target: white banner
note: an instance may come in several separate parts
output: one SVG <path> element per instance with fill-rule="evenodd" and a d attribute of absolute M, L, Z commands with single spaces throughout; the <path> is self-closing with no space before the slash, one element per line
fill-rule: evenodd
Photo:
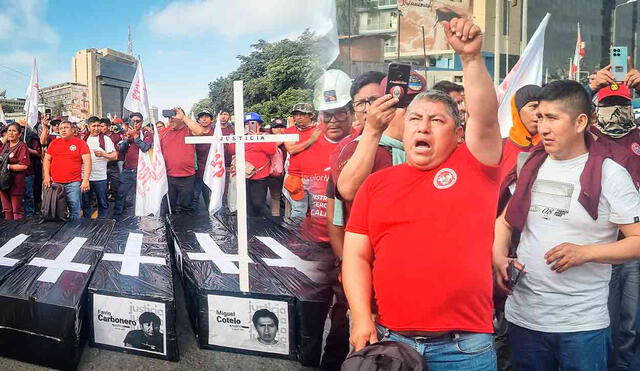
<path fill-rule="evenodd" d="M 36 61 L 34 58 L 33 65 L 29 85 L 26 92 L 26 99 L 24 107 L 24 111 L 26 115 L 28 125 L 32 128 L 35 126 L 38 120 L 39 91 L 38 74 Z"/>
<path fill-rule="evenodd" d="M 516 64 L 511 70 L 497 90 L 498 101 L 500 102 L 498 116 L 502 137 L 508 137 L 512 125 L 511 108 L 510 100 L 517 90 L 526 85 L 533 84 L 538 85 L 542 84 L 543 69 L 544 39 L 547 25 L 550 17 L 548 12 L 538 27 L 521 56 Z"/>
<path fill-rule="evenodd" d="M 288 303 L 284 301 L 267 300 L 244 297 L 235 297 L 215 295 L 208 295 L 209 344 L 239 349 L 289 355 L 289 339 L 291 327 L 289 321 Z"/>
<path fill-rule="evenodd" d="M 130 348 L 144 352 L 166 355 L 166 307 L 164 303 L 126 298 L 93 294 L 93 306 L 92 310 L 94 338 L 96 343 L 123 348 Z"/>
<path fill-rule="evenodd" d="M 217 142 L 210 145 L 210 147 L 206 163 L 203 178 L 203 182 L 211 189 L 210 201 L 208 208 L 211 215 L 215 214 L 222 206 L 225 186 L 225 161 L 224 144 L 221 142 Z M 221 137 L 222 135 L 220 120 L 220 114 L 218 113 L 214 131 L 214 137 Z"/>
<path fill-rule="evenodd" d="M 153 124 L 153 144 L 152 148 L 146 152 L 139 151 L 136 186 L 135 211 L 135 216 L 159 215 L 161 207 L 162 199 L 168 191 L 168 185 L 165 164 L 156 127 Z M 149 121 L 148 95 L 141 62 L 139 61 L 135 75 L 130 89 L 125 100 L 124 107 L 130 111 L 143 113 L 145 123 Z M 142 131 L 139 136 L 143 137 Z"/>

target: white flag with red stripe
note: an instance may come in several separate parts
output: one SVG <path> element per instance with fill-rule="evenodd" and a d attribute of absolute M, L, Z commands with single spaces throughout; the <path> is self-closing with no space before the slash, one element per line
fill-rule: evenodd
<path fill-rule="evenodd" d="M 153 126 L 153 147 L 146 152 L 139 150 L 136 185 L 135 214 L 137 216 L 159 215 L 161 207 L 162 199 L 168 191 L 168 186 L 166 168 L 160 144 L 159 136 L 154 124 Z M 145 123 L 150 120 L 149 114 L 148 95 L 141 62 L 139 60 L 136 72 L 123 107 L 132 112 L 140 112 L 144 117 Z M 144 129 L 140 133 L 140 139 L 144 138 Z"/>
<path fill-rule="evenodd" d="M 530 40 L 518 61 L 511 70 L 497 89 L 498 100 L 500 103 L 498 115 L 502 137 L 508 137 L 510 129 L 512 125 L 511 106 L 510 100 L 517 90 L 526 85 L 533 84 L 538 85 L 542 84 L 543 69 L 544 39 L 547 25 L 550 17 L 548 12 Z"/>
<path fill-rule="evenodd" d="M 210 202 L 208 206 L 210 215 L 212 215 L 222 207 L 225 184 L 225 163 L 224 144 L 220 142 L 217 142 L 210 145 L 209 151 L 203 177 L 203 182 L 210 188 L 211 192 Z M 218 113 L 214 131 L 214 137 L 221 137 L 222 135 L 220 120 L 220 114 Z"/>
<path fill-rule="evenodd" d="M 582 58 L 586 55 L 585 44 L 582 39 L 581 34 L 580 28 L 580 24 L 578 22 L 577 27 L 577 39 L 574 56 L 572 60 L 570 74 L 570 78 L 574 80 L 579 80 L 580 63 Z"/>
<path fill-rule="evenodd" d="M 34 58 L 32 69 L 29 85 L 26 92 L 26 98 L 24 108 L 28 125 L 32 128 L 35 126 L 38 120 L 39 92 L 38 73 L 36 61 Z"/>

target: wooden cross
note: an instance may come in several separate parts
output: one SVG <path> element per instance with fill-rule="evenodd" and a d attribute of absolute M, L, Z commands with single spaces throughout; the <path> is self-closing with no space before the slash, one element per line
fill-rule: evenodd
<path fill-rule="evenodd" d="M 245 172 L 245 143 L 270 142 L 296 142 L 300 139 L 298 134 L 261 135 L 244 135 L 244 112 L 243 89 L 243 81 L 234 81 L 234 111 L 236 119 L 235 132 L 235 135 L 223 136 L 190 136 L 185 138 L 186 144 L 236 143 L 236 149 L 235 159 L 236 177 L 237 222 L 238 250 L 239 278 L 239 284 L 241 292 L 249 292 L 249 265 L 250 259 L 248 255 L 247 207 L 246 200 L 246 184 L 244 180 Z"/>

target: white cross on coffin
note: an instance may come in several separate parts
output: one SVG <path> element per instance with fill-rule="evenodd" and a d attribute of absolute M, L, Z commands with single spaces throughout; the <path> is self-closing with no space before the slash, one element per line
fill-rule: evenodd
<path fill-rule="evenodd" d="M 248 263 L 250 260 L 248 256 L 247 208 L 246 203 L 246 184 L 244 180 L 246 166 L 245 165 L 245 143 L 266 142 L 295 142 L 299 140 L 299 135 L 295 134 L 265 135 L 244 135 L 244 120 L 243 81 L 234 81 L 234 113 L 241 123 L 235 124 L 235 135 L 218 137 L 214 136 L 194 136 L 185 138 L 185 143 L 190 144 L 211 144 L 220 142 L 236 144 L 235 165 L 237 177 L 236 184 L 237 225 L 239 268 L 239 287 L 242 292 L 249 292 L 249 280 Z"/>
<path fill-rule="evenodd" d="M 0 249 L 0 265 L 4 266 L 11 267 L 18 263 L 20 261 L 17 259 L 9 258 L 5 257 L 12 252 L 26 240 L 30 236 L 23 234 L 19 234 L 6 242 Z"/>
<path fill-rule="evenodd" d="M 332 282 L 329 272 L 332 264 L 327 262 L 308 261 L 302 259 L 293 253 L 284 246 L 274 239 L 270 237 L 255 237 L 280 257 L 279 259 L 267 258 L 261 259 L 268 265 L 274 267 L 287 267 L 294 268 L 302 273 L 314 282 L 321 284 L 326 284 Z"/>
<path fill-rule="evenodd" d="M 109 253 L 105 253 L 102 260 L 111 261 L 118 261 L 122 262 L 120 273 L 123 275 L 133 276 L 137 277 L 139 274 L 139 270 L 140 264 L 147 264 L 166 265 L 166 261 L 165 258 L 161 257 L 141 256 L 141 249 L 143 241 L 143 234 L 139 233 L 129 233 L 124 253 L 123 254 Z"/>
<path fill-rule="evenodd" d="M 64 271 L 72 271 L 82 273 L 87 273 L 92 266 L 88 264 L 74 263 L 72 261 L 83 245 L 87 240 L 87 238 L 75 237 L 65 247 L 55 260 L 37 257 L 32 259 L 28 264 L 28 265 L 40 267 L 45 267 L 46 269 L 38 278 L 37 280 L 43 282 L 55 283 Z"/>
<path fill-rule="evenodd" d="M 206 261 L 210 261 L 214 263 L 223 274 L 239 274 L 240 272 L 238 268 L 234 262 L 239 262 L 241 259 L 238 254 L 225 254 L 209 234 L 205 233 L 195 233 L 196 238 L 204 253 L 197 253 L 189 252 L 187 254 L 191 260 Z M 252 263 L 253 261 L 247 257 L 247 262 Z"/>

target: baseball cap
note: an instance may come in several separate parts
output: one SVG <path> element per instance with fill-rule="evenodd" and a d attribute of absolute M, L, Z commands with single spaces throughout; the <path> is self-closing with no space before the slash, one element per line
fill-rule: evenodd
<path fill-rule="evenodd" d="M 308 103 L 296 103 L 293 107 L 290 112 L 292 114 L 296 112 L 306 113 L 307 114 L 313 114 L 314 110 L 312 105 Z"/>
<path fill-rule="evenodd" d="M 264 121 L 260 115 L 254 112 L 250 112 L 244 115 L 244 123 L 246 123 L 250 121 L 256 121 L 262 124 Z"/>
<path fill-rule="evenodd" d="M 292 200 L 298 201 L 304 198 L 305 193 L 302 182 L 301 178 L 297 176 L 286 176 L 284 183 L 284 187 L 289 193 Z"/>
<path fill-rule="evenodd" d="M 628 86 L 624 84 L 613 84 L 605 88 L 599 90 L 597 94 L 598 102 L 606 98 L 614 96 L 621 97 L 627 100 L 631 101 L 631 94 L 630 90 Z"/>
<path fill-rule="evenodd" d="M 285 127 L 285 129 L 287 125 L 285 121 L 279 118 L 277 118 L 271 120 L 271 126 L 272 128 L 281 127 Z"/>
<path fill-rule="evenodd" d="M 213 117 L 212 113 L 208 110 L 205 109 L 198 113 L 197 116 L 198 119 L 202 116 L 206 115 L 213 119 Z"/>
<path fill-rule="evenodd" d="M 137 116 L 138 117 L 142 120 L 144 120 L 144 119 L 143 115 L 139 112 L 134 112 L 129 115 L 129 118 L 132 118 Z"/>
<path fill-rule="evenodd" d="M 331 69 L 333 70 L 327 70 L 316 82 L 314 92 L 314 99 L 313 104 L 316 110 L 321 111 L 336 109 L 346 106 L 352 99 L 350 93 L 352 82 L 351 78 L 347 74 L 340 70 Z"/>
<path fill-rule="evenodd" d="M 406 94 L 409 102 L 418 94 L 427 90 L 427 86 L 426 81 L 423 76 L 418 73 L 412 69 L 410 73 L 409 80 L 408 88 Z M 384 77 L 380 84 L 380 91 L 379 89 L 380 96 L 384 95 L 386 90 L 388 78 Z"/>

